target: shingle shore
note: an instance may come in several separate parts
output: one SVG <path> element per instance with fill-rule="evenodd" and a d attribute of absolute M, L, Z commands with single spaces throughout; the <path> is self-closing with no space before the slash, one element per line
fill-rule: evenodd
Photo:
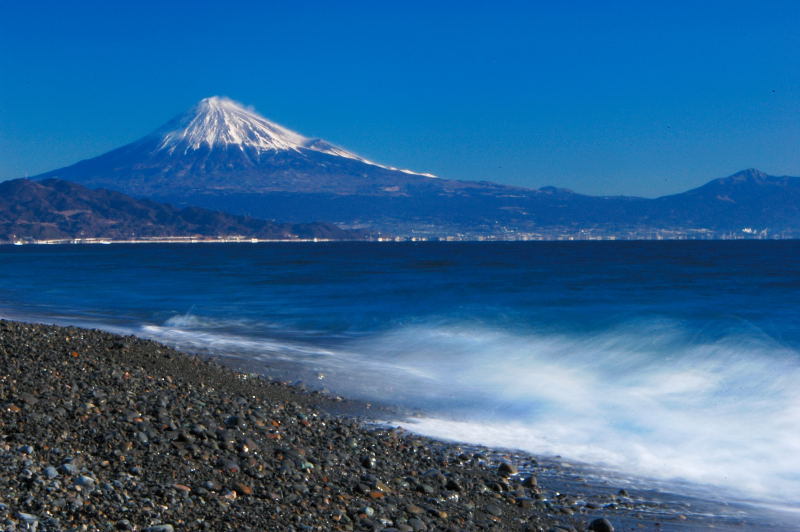
<path fill-rule="evenodd" d="M 0 526 L 2 530 L 133 530 L 550 530 L 557 526 L 578 530 L 589 526 L 575 516 L 557 516 L 541 498 L 535 477 L 517 475 L 514 466 L 488 464 L 485 457 L 397 430 L 372 430 L 356 419 L 325 414 L 324 404 L 333 398 L 246 375 L 150 341 L 79 328 L 27 324 L 0 320 Z M 589 528 L 602 531 L 604 524 L 595 522 Z"/>

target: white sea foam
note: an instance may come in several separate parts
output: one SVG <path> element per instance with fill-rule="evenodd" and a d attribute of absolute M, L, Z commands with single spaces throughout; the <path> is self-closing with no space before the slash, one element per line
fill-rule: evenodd
<path fill-rule="evenodd" d="M 563 456 L 650 477 L 681 480 L 717 486 L 748 498 L 793 502 L 800 500 L 800 367 L 800 354 L 762 340 L 731 337 L 709 343 L 693 343 L 672 326 L 662 324 L 650 327 L 637 327 L 579 338 L 556 336 L 522 336 L 496 331 L 450 328 L 415 328 L 390 334 L 373 342 L 377 355 L 396 364 L 398 379 L 388 371 L 376 377 L 391 387 L 395 399 L 405 400 L 402 382 L 410 380 L 406 367 L 424 375 L 407 392 L 421 398 L 436 411 L 437 402 L 458 415 L 445 417 L 446 409 L 433 417 L 405 422 L 406 428 L 436 437 Z"/>
<path fill-rule="evenodd" d="M 408 429 L 435 437 L 553 455 L 614 468 L 626 474 L 709 485 L 748 499 L 794 504 L 800 496 L 800 354 L 763 338 L 731 336 L 706 342 L 688 336 L 674 323 L 640 324 L 599 334 L 571 335 L 514 333 L 502 330 L 446 325 L 413 326 L 349 342 L 338 348 L 322 349 L 312 344 L 182 328 L 186 326 L 202 327 L 202 322 L 182 319 L 144 329 L 145 334 L 183 347 L 206 348 L 217 352 L 242 353 L 266 363 L 275 359 L 313 365 L 327 373 L 326 386 L 337 392 L 359 398 L 401 404 L 425 410 L 431 415 L 401 423 Z"/>
<path fill-rule="evenodd" d="M 163 326 L 151 325 L 144 325 L 137 334 L 145 337 L 167 343 L 176 347 L 188 350 L 201 350 L 223 355 L 229 354 L 248 355 L 253 358 L 261 357 L 265 360 L 284 359 L 290 361 L 302 362 L 302 357 L 315 357 L 334 354 L 331 351 L 315 346 L 279 339 L 272 339 L 260 337 L 251 337 L 214 331 L 208 332 L 195 329 L 187 329 L 170 325 Z"/>

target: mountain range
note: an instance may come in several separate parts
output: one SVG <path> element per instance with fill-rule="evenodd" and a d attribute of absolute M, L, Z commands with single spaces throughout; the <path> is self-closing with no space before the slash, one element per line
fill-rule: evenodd
<path fill-rule="evenodd" d="M 176 237 L 227 238 L 233 236 L 273 240 L 324 239 L 348 240 L 363 239 L 364 235 L 358 232 L 343 230 L 331 224 L 319 223 L 297 224 L 278 223 L 237 216 L 195 207 L 181 209 L 147 200 L 136 199 L 118 192 L 101 189 L 93 190 L 74 183 L 56 179 L 49 179 L 38 182 L 24 179 L 0 182 L 0 243 L 7 242 L 76 239 L 87 238 L 117 240 Z"/>
<path fill-rule="evenodd" d="M 457 234 L 478 235 L 560 235 L 587 232 L 606 235 L 644 235 L 654 231 L 670 231 L 679 235 L 717 235 L 725 233 L 792 235 L 800 226 L 800 179 L 786 176 L 770 176 L 752 168 L 683 193 L 653 199 L 619 196 L 589 196 L 554 187 L 532 189 L 491 183 L 448 179 L 376 163 L 321 139 L 308 138 L 279 125 L 227 98 L 213 97 L 204 100 L 137 141 L 107 153 L 33 178 L 42 179 L 56 178 L 182 206 L 208 207 L 236 214 L 298 223 L 320 220 L 394 234 L 436 236 Z"/>

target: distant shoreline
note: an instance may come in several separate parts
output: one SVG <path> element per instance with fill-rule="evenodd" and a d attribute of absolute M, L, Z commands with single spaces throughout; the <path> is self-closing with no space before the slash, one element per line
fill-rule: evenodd
<path fill-rule="evenodd" d="M 23 241 L 23 240 L 0 242 L 0 245 L 13 245 L 17 246 L 28 245 L 53 245 L 86 244 L 98 245 L 111 244 L 160 244 L 167 243 L 190 244 L 221 243 L 257 243 L 308 242 L 341 242 L 354 240 L 322 239 L 323 238 L 270 239 L 251 238 L 241 237 L 222 237 L 218 238 L 198 237 L 154 237 L 152 238 L 112 239 L 100 238 L 76 238 Z"/>
<path fill-rule="evenodd" d="M 237 237 L 164 237 L 117 239 L 95 238 L 74 238 L 39 240 L 26 240 L 0 241 L 0 246 L 61 245 L 98 245 L 121 244 L 185 244 L 254 243 L 321 243 L 344 242 L 399 243 L 429 242 L 434 243 L 460 243 L 519 242 L 640 242 L 715 241 L 791 241 L 800 239 L 796 237 L 773 237 L 765 238 L 731 237 L 701 238 L 630 238 L 610 236 L 606 237 L 517 238 L 502 238 L 488 235 L 484 237 L 384 237 L 357 239 L 297 238 L 291 239 L 272 239 Z"/>

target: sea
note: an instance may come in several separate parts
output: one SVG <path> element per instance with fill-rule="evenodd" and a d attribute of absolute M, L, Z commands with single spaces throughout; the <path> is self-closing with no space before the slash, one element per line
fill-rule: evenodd
<path fill-rule="evenodd" d="M 800 516 L 800 241 L 572 241 L 568 242 L 493 242 L 150 244 L 0 246 L 0 318 L 79 325 L 155 339 L 191 352 L 213 356 L 250 369 L 355 399 L 397 406 L 410 414 L 387 422 L 435 438 L 553 457 L 583 470 L 583 478 L 715 503 L 697 512 L 711 514 L 731 512 L 750 524 L 743 529 L 791 529 Z"/>

